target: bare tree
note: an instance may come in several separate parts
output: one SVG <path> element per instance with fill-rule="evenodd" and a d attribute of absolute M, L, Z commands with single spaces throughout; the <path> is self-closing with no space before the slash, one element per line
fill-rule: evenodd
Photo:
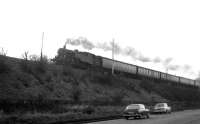
<path fill-rule="evenodd" d="M 1 48 L 0 55 L 6 56 L 7 54 L 7 50 L 6 50 L 3 48 Z"/>
<path fill-rule="evenodd" d="M 22 54 L 22 58 L 27 61 L 28 59 L 28 53 L 30 52 L 26 51 Z"/>

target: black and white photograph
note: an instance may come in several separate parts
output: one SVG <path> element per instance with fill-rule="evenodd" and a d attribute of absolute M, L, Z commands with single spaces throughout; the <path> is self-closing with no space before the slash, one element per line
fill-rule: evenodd
<path fill-rule="evenodd" d="M 0 0 L 0 124 L 93 124 L 200 124 L 200 12 L 200 0 Z"/>

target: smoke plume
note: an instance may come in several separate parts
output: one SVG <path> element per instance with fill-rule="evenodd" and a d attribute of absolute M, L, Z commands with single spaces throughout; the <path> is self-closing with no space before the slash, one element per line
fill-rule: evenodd
<path fill-rule="evenodd" d="M 96 46 L 86 38 L 82 37 L 80 37 L 76 39 L 67 39 L 66 43 L 71 45 L 76 46 L 82 45 L 83 47 L 84 48 L 88 50 L 91 50 Z"/>
<path fill-rule="evenodd" d="M 111 42 L 108 43 L 106 42 L 94 44 L 86 38 L 82 37 L 80 37 L 76 39 L 67 39 L 66 44 L 71 44 L 69 45 L 77 46 L 81 45 L 84 48 L 88 50 L 92 50 L 94 48 L 103 49 L 101 50 L 108 51 L 112 51 L 114 47 L 114 53 L 116 54 L 120 54 L 126 56 L 130 56 L 132 59 L 137 60 L 143 62 L 155 62 L 157 63 L 161 61 L 160 58 L 158 58 L 152 59 L 142 54 L 133 48 L 131 47 L 122 48 L 119 44 Z"/>
<path fill-rule="evenodd" d="M 160 57 L 157 57 L 153 59 L 153 62 L 156 63 L 160 63 L 162 61 Z"/>
<path fill-rule="evenodd" d="M 149 62 L 153 61 L 149 58 L 141 54 L 138 54 L 140 55 L 136 58 L 140 61 L 143 62 Z"/>
<path fill-rule="evenodd" d="M 184 72 L 187 72 L 191 70 L 193 68 L 189 65 L 185 65 L 182 67 Z"/>
<path fill-rule="evenodd" d="M 112 49 L 112 47 L 109 43 L 109 45 L 105 42 L 101 43 L 97 43 L 96 48 L 103 49 L 101 50 L 107 51 L 111 51 Z"/>
<path fill-rule="evenodd" d="M 179 65 L 169 65 L 168 64 L 167 69 L 174 71 L 178 70 L 180 67 Z"/>
<path fill-rule="evenodd" d="M 77 46 L 81 45 L 84 48 L 88 50 L 91 50 L 95 48 L 100 49 L 102 49 L 104 51 L 112 51 L 114 46 L 114 53 L 116 54 L 120 54 L 124 56 L 128 56 L 132 58 L 133 60 L 137 60 L 143 62 L 151 62 L 157 64 L 162 64 L 165 69 L 168 70 L 176 71 L 177 70 L 184 70 L 182 71 L 187 72 L 191 71 L 191 67 L 188 65 L 184 65 L 182 66 L 171 63 L 173 62 L 173 58 L 171 57 L 167 58 L 164 60 L 163 60 L 159 57 L 151 58 L 149 57 L 144 55 L 138 51 L 134 48 L 129 46 L 128 47 L 122 48 L 119 44 L 111 42 L 107 42 L 97 43 L 95 44 L 90 41 L 86 38 L 82 37 L 80 37 L 76 39 L 67 39 L 66 44 L 71 44 L 69 45 Z"/>
<path fill-rule="evenodd" d="M 163 63 L 165 65 L 169 65 L 170 63 L 170 62 L 174 59 L 170 57 L 170 58 L 165 59 Z"/>
<path fill-rule="evenodd" d="M 130 47 L 126 47 L 123 51 L 122 54 L 126 56 L 129 56 L 134 59 L 138 59 L 137 58 L 136 56 L 138 55 L 138 53 L 134 48 Z"/>

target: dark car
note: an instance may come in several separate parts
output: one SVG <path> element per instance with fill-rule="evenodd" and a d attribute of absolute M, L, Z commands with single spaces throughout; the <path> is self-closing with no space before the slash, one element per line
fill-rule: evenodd
<path fill-rule="evenodd" d="M 148 108 L 147 110 L 143 104 L 130 104 L 132 105 L 128 105 L 125 109 L 123 113 L 123 118 L 124 116 L 127 120 L 132 117 L 135 119 L 136 118 L 149 118 L 149 113 L 150 113 Z"/>

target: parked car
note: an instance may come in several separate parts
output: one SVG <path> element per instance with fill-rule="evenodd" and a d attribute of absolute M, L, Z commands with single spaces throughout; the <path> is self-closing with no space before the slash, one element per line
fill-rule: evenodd
<path fill-rule="evenodd" d="M 166 103 L 158 103 L 154 106 L 153 111 L 153 113 L 171 113 L 171 107 L 167 105 L 169 104 Z"/>
<path fill-rule="evenodd" d="M 149 109 L 145 108 L 146 107 L 142 104 L 130 104 L 132 105 L 128 105 L 125 109 L 123 113 L 123 118 L 124 116 L 126 120 L 127 118 L 127 120 L 132 117 L 135 119 L 136 118 L 149 118 L 149 113 L 150 115 Z"/>

